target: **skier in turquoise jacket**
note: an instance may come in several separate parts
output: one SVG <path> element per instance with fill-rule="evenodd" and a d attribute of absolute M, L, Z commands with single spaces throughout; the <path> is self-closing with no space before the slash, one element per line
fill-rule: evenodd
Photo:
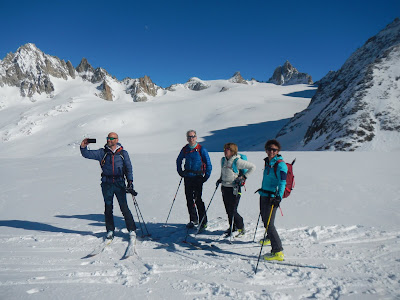
<path fill-rule="evenodd" d="M 282 261 L 284 257 L 282 244 L 274 223 L 275 223 L 275 217 L 277 209 L 279 206 L 285 190 L 288 167 L 279 153 L 281 149 L 280 143 L 276 140 L 268 140 L 265 145 L 265 150 L 268 156 L 265 159 L 265 165 L 262 183 L 262 188 L 258 190 L 260 197 L 260 214 L 265 228 L 267 228 L 267 239 L 259 241 L 264 245 L 271 244 L 272 249 L 270 254 L 264 256 L 264 260 L 275 260 Z M 283 161 L 278 163 L 278 159 Z"/>

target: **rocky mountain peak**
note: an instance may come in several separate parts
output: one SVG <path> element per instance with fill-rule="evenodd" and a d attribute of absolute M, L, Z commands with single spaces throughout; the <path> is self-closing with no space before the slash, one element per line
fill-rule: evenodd
<path fill-rule="evenodd" d="M 79 73 L 86 73 L 91 72 L 89 73 L 94 73 L 94 69 L 91 64 L 90 65 L 86 58 L 82 58 L 81 62 L 79 64 L 76 68 L 76 71 Z"/>
<path fill-rule="evenodd" d="M 111 87 L 115 84 L 122 85 L 126 92 L 131 95 L 134 101 L 147 101 L 149 96 L 156 96 L 158 92 L 162 88 L 154 84 L 148 75 L 138 79 L 127 79 L 122 82 L 113 77 L 104 69 L 99 67 L 95 69 L 91 66 L 87 59 L 83 57 L 79 65 L 75 69 L 70 61 L 65 62 L 57 57 L 45 54 L 32 43 L 28 43 L 18 48 L 15 53 L 8 53 L 4 59 L 0 61 L 0 87 L 6 85 L 19 87 L 21 95 L 31 97 L 37 94 L 45 93 L 51 95 L 56 91 L 52 82 L 52 77 L 67 79 L 70 78 L 74 79 L 78 76 L 96 85 L 96 89 L 101 93 L 94 93 L 99 97 L 110 101 L 114 99 L 113 91 Z"/>
<path fill-rule="evenodd" d="M 233 83 L 248 84 L 246 80 L 245 81 L 238 70 L 237 72 L 235 72 L 233 76 L 228 80 Z"/>
<path fill-rule="evenodd" d="M 55 90 L 52 82 L 50 76 L 66 79 L 70 76 L 70 77 L 74 76 L 74 72 L 71 68 L 71 64 L 68 65 L 64 60 L 60 60 L 59 58 L 45 54 L 32 43 L 28 43 L 18 48 L 16 52 L 7 54 L 5 58 L 0 63 L 0 85 L 6 85 L 19 87 L 21 95 L 31 97 L 36 93 L 40 94 L 43 93 L 50 94 Z"/>
<path fill-rule="evenodd" d="M 287 59 L 286 61 L 283 65 L 276 68 L 272 76 L 268 81 L 269 83 L 273 83 L 279 85 L 305 84 L 313 84 L 312 77 L 306 73 L 301 73 L 295 68 L 292 65 Z"/>
<path fill-rule="evenodd" d="M 126 91 L 127 94 L 131 94 L 132 97 L 135 102 L 141 102 L 146 101 L 148 100 L 148 96 L 152 96 L 153 97 L 157 95 L 158 91 L 162 88 L 153 83 L 150 77 L 146 75 L 145 76 L 137 79 L 129 79 L 131 78 L 124 79 L 124 84 L 127 86 Z"/>
<path fill-rule="evenodd" d="M 189 89 L 191 90 L 198 91 L 206 89 L 210 87 L 211 86 L 204 81 L 199 78 L 195 77 L 191 77 L 185 84 L 184 86 Z"/>

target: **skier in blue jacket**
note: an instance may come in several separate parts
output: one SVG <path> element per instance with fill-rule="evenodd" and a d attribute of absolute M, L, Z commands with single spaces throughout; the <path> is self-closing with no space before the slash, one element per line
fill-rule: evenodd
<path fill-rule="evenodd" d="M 210 159 L 207 150 L 199 144 L 197 142 L 197 135 L 195 130 L 190 130 L 186 133 L 188 144 L 183 147 L 178 156 L 176 162 L 178 174 L 184 178 L 186 201 L 187 199 L 187 206 L 190 218 L 190 222 L 186 225 L 188 228 L 192 228 L 203 220 L 200 230 L 204 230 L 207 226 L 207 218 L 204 203 L 202 199 L 202 193 L 203 183 L 207 181 L 211 175 L 212 167 Z M 184 170 L 182 168 L 182 163 L 185 159 Z"/>
<path fill-rule="evenodd" d="M 286 163 L 282 161 L 278 163 L 276 167 L 275 166 L 278 160 L 283 160 L 282 156 L 279 153 L 281 149 L 280 143 L 276 140 L 268 140 L 265 145 L 265 149 L 267 156 L 265 159 L 265 165 L 262 183 L 262 188 L 258 190 L 260 197 L 260 212 L 264 226 L 267 230 L 267 239 L 259 241 L 265 245 L 270 244 L 272 248 L 271 253 L 264 256 L 264 260 L 275 260 L 282 261 L 284 257 L 282 244 L 274 223 L 277 209 L 279 206 L 285 190 L 287 173 L 288 169 Z M 271 213 L 269 225 L 267 225 L 270 214 Z"/>
<path fill-rule="evenodd" d="M 127 229 L 131 237 L 135 238 L 136 236 L 135 232 L 136 226 L 131 212 L 128 206 L 126 195 L 127 191 L 135 195 L 136 193 L 133 188 L 133 178 L 131 161 L 128 153 L 118 141 L 118 135 L 114 132 L 110 132 L 107 137 L 107 142 L 104 148 L 96 150 L 88 150 L 87 147 L 89 143 L 87 139 L 83 140 L 80 147 L 81 154 L 85 158 L 91 159 L 99 161 L 102 170 L 101 177 L 101 187 L 105 205 L 105 221 L 107 233 L 106 239 L 113 239 L 115 228 L 113 214 L 113 201 L 114 195 L 116 195 L 121 211 L 124 217 Z M 127 188 L 125 185 L 125 175 L 128 182 Z"/>

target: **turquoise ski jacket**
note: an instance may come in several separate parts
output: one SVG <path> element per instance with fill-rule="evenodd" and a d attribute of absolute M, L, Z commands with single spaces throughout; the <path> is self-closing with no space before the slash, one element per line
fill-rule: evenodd
<path fill-rule="evenodd" d="M 263 176 L 262 185 L 261 189 L 264 191 L 259 191 L 260 196 L 269 196 L 274 195 L 279 196 L 282 198 L 285 190 L 286 184 L 287 173 L 288 169 L 286 163 L 283 161 L 278 164 L 276 173 L 275 175 L 274 168 L 275 163 L 279 160 L 283 160 L 282 156 L 278 154 L 270 161 L 267 156 L 265 159 L 265 166 Z M 268 193 L 263 192 L 267 191 Z"/>

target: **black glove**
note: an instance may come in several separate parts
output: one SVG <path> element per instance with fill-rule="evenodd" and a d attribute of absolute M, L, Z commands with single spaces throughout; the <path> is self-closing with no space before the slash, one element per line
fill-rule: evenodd
<path fill-rule="evenodd" d="M 240 186 L 244 186 L 245 185 L 246 177 L 244 176 L 240 176 L 235 179 L 235 183 Z"/>
<path fill-rule="evenodd" d="M 126 188 L 126 193 L 129 193 L 133 195 L 134 196 L 136 196 L 138 194 L 134 189 L 133 183 L 132 181 L 128 181 L 128 184 Z"/>
<path fill-rule="evenodd" d="M 205 175 L 202 179 L 202 181 L 203 183 L 207 181 L 209 178 L 209 176 Z"/>
<path fill-rule="evenodd" d="M 221 178 L 217 180 L 216 183 L 216 187 L 218 187 L 220 183 L 221 184 L 222 183 L 222 179 Z"/>
<path fill-rule="evenodd" d="M 184 177 L 185 173 L 184 171 L 178 171 L 178 174 L 182 177 Z"/>
<path fill-rule="evenodd" d="M 282 200 L 280 196 L 276 196 L 275 198 L 271 198 L 271 202 L 274 206 L 275 207 L 279 207 L 281 200 Z"/>

